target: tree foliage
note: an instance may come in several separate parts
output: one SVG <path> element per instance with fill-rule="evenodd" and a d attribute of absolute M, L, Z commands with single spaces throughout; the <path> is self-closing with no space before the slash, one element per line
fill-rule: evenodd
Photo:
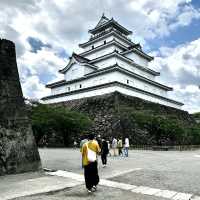
<path fill-rule="evenodd" d="M 40 104 L 32 108 L 31 115 L 32 126 L 36 141 L 38 145 L 44 137 L 47 143 L 51 138 L 60 138 L 65 146 L 69 146 L 72 142 L 74 138 L 77 138 L 79 134 L 83 131 L 87 130 L 88 128 L 91 124 L 91 120 L 84 114 L 78 112 L 72 111 L 69 110 L 62 106 L 58 107 L 49 106 L 49 105 Z"/>
<path fill-rule="evenodd" d="M 139 127 L 144 129 L 148 131 L 149 134 L 157 145 L 173 145 L 194 144 L 200 144 L 200 127 L 199 125 L 194 123 L 190 124 L 185 122 L 185 121 L 177 119 L 175 116 L 165 115 L 158 115 L 146 113 L 138 112 L 133 112 L 132 116 Z"/>

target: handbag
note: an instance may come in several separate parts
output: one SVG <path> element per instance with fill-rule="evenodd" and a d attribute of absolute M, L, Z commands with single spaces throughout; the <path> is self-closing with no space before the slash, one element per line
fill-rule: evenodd
<path fill-rule="evenodd" d="M 87 148 L 87 158 L 89 162 L 95 162 L 97 158 L 96 153 L 97 152 L 95 152 L 88 147 L 88 144 L 86 144 Z"/>

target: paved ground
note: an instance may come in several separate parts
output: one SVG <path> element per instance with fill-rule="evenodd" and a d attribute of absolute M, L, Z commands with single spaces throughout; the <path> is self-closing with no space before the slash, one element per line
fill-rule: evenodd
<path fill-rule="evenodd" d="M 130 151 L 128 158 L 116 157 L 108 157 L 108 167 L 103 169 L 100 161 L 99 168 L 101 178 L 106 178 L 114 176 L 115 172 L 117 174 L 124 171 L 133 169 L 137 168 L 141 168 L 141 170 L 133 172 L 129 174 L 123 175 L 112 180 L 115 180 L 136 185 L 150 186 L 152 187 L 165 189 L 176 190 L 182 192 L 191 192 L 200 195 L 200 151 L 185 151 L 181 152 L 177 151 Z M 40 153 L 42 160 L 44 166 L 53 169 L 57 169 L 75 172 L 76 173 L 82 173 L 82 170 L 80 166 L 80 155 L 78 150 L 54 149 L 46 150 L 48 149 L 40 149 Z"/>
<path fill-rule="evenodd" d="M 129 191 L 119 190 L 121 189 L 115 189 L 108 187 L 104 187 L 100 186 L 98 189 L 98 191 L 89 195 L 85 192 L 85 190 L 83 186 L 78 186 L 63 191 L 41 195 L 34 196 L 28 197 L 20 198 L 20 200 L 82 200 L 80 199 L 89 200 L 95 199 L 102 200 L 134 200 L 166 200 L 165 198 L 155 197 L 151 197 L 147 195 L 135 194 Z M 18 199 L 15 200 L 19 200 L 19 197 Z"/>
<path fill-rule="evenodd" d="M 84 185 L 78 174 L 82 174 L 81 159 L 79 150 L 69 149 L 40 149 L 40 153 L 43 166 L 44 167 L 56 170 L 61 170 L 61 177 L 55 176 L 50 177 L 43 174 L 33 173 L 27 179 L 27 175 L 20 175 L 19 181 L 22 183 L 19 187 L 23 184 L 27 183 L 31 183 L 30 179 L 35 181 L 35 187 L 40 181 L 42 184 L 42 188 L 47 183 L 46 192 L 56 183 L 55 189 L 58 190 L 68 187 L 69 188 L 58 192 L 54 192 L 32 196 L 18 198 L 23 200 L 50 199 L 48 200 L 67 199 L 95 199 L 118 199 L 155 200 L 164 200 L 165 194 L 176 192 L 176 195 L 167 199 L 180 200 L 188 200 L 192 194 L 193 199 L 200 200 L 200 197 L 196 198 L 194 196 L 200 196 L 200 151 L 190 151 L 186 152 L 170 151 L 164 152 L 166 151 L 130 151 L 129 158 L 117 157 L 108 157 L 108 166 L 103 169 L 99 159 L 99 167 L 100 177 L 103 179 L 97 193 L 95 193 L 90 196 L 86 193 Z M 16 181 L 16 176 L 7 176 L 0 180 L 0 199 L 3 186 L 8 189 L 9 185 Z M 159 198 L 155 195 L 144 195 L 147 193 L 155 193 L 156 189 L 163 193 Z M 137 187 L 133 191 L 131 187 Z"/>
<path fill-rule="evenodd" d="M 103 178 L 107 178 L 112 177 L 121 172 L 125 172 L 128 170 L 140 168 L 142 170 L 137 170 L 130 173 L 126 173 L 120 176 L 115 177 L 110 180 L 141 186 L 139 185 L 145 186 L 167 190 L 172 190 L 187 193 L 191 193 L 196 195 L 200 195 L 200 151 L 185 151 L 181 152 L 177 151 L 138 151 L 130 151 L 128 158 L 116 157 L 108 157 L 108 168 L 102 168 L 101 161 L 99 165 L 100 176 Z M 75 172 L 76 173 L 82 173 L 82 170 L 80 166 L 80 155 L 78 150 L 67 149 L 40 149 L 40 153 L 44 166 L 54 169 L 58 169 Z"/>

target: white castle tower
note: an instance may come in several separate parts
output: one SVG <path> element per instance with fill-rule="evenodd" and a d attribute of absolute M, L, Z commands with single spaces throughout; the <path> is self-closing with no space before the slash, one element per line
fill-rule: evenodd
<path fill-rule="evenodd" d="M 83 49 L 83 52 L 79 54 L 73 53 L 69 60 L 68 65 L 59 71 L 64 75 L 63 80 L 46 85 L 46 87 L 51 89 L 51 95 L 43 98 L 44 103 L 56 103 L 106 94 L 112 93 L 117 91 L 123 94 L 140 98 L 149 101 L 180 109 L 183 104 L 168 98 L 166 93 L 173 90 L 171 88 L 155 81 L 155 77 L 160 75 L 160 73 L 148 68 L 148 64 L 153 58 L 142 51 L 140 44 L 133 43 L 128 37 L 132 32 L 128 30 L 113 19 L 109 19 L 103 15 L 94 29 L 88 30 L 91 35 L 89 41 L 78 45 Z"/>

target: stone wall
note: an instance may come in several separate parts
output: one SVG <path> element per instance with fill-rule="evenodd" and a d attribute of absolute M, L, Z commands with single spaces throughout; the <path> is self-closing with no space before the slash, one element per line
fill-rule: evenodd
<path fill-rule="evenodd" d="M 131 119 L 131 112 L 139 112 L 155 114 L 155 115 L 174 116 L 178 119 L 182 121 L 186 124 L 194 123 L 194 119 L 190 116 L 188 112 L 170 107 L 146 101 L 139 98 L 129 96 L 116 92 L 110 94 L 93 97 L 64 102 L 53 105 L 63 105 L 72 110 L 73 110 L 85 113 L 94 121 L 94 123 L 90 130 L 96 134 L 99 134 L 103 136 L 107 136 L 111 138 L 115 136 L 117 137 L 122 136 L 124 137 L 127 136 L 131 139 L 134 144 L 140 144 L 144 143 L 147 144 L 148 140 L 151 136 L 147 131 L 138 127 L 136 122 Z"/>
<path fill-rule="evenodd" d="M 29 120 L 27 116 L 19 78 L 17 67 L 16 59 L 15 46 L 13 42 L 3 39 L 0 42 L 0 117 L 1 115 L 0 122 L 0 175 L 7 174 L 38 170 L 41 167 L 39 154 L 36 146 L 31 127 Z"/>

